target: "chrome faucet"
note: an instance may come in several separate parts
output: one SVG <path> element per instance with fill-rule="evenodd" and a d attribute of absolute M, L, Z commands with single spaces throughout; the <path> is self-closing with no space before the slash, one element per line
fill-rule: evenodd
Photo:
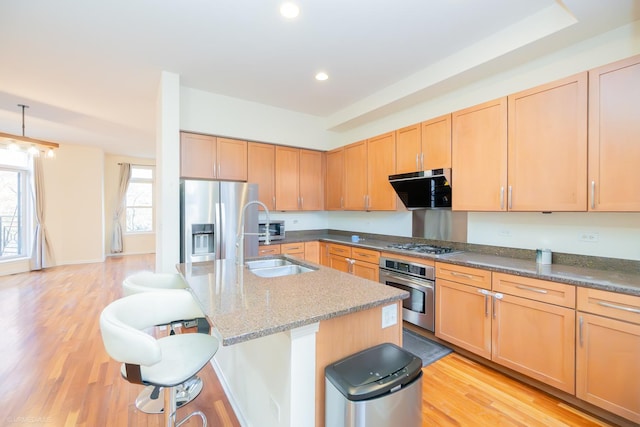
<path fill-rule="evenodd" d="M 270 236 L 269 232 L 270 226 L 269 211 L 266 205 L 259 201 L 249 201 L 243 206 L 241 214 L 239 231 L 236 240 L 236 264 L 243 266 L 244 262 L 244 235 L 259 235 L 257 236 L 265 235 L 265 244 L 270 244 Z M 265 209 L 266 219 L 265 234 L 257 233 L 245 233 L 244 228 L 245 227 L 244 220 L 245 216 L 245 212 L 248 206 L 253 204 L 257 204 L 263 207 L 264 211 Z"/>

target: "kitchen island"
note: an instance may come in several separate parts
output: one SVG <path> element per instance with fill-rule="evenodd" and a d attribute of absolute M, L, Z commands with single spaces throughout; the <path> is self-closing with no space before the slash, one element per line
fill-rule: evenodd
<path fill-rule="evenodd" d="M 272 278 L 260 277 L 230 260 L 219 260 L 210 262 L 179 264 L 178 269 L 221 339 L 222 345 L 212 362 L 241 423 L 248 426 L 324 426 L 324 367 L 346 356 L 383 342 L 402 345 L 401 300 L 408 296 L 407 292 L 311 263 L 313 271 L 292 275 Z"/>

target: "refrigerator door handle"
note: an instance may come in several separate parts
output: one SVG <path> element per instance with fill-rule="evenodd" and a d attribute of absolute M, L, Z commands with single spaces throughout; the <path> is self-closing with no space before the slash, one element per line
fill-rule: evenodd
<path fill-rule="evenodd" d="M 226 250 L 223 233 L 222 234 L 223 226 L 225 221 L 224 214 L 224 204 L 216 203 L 215 206 L 215 224 L 214 229 L 215 237 L 214 235 L 215 248 L 214 246 L 215 259 L 221 259 L 225 258 Z"/>

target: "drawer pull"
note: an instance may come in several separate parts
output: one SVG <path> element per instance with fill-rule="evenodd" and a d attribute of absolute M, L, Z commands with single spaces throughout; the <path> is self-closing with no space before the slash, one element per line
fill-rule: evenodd
<path fill-rule="evenodd" d="M 472 280 L 474 279 L 474 276 L 472 275 L 452 271 L 449 273 L 453 276 L 466 278 Z"/>
<path fill-rule="evenodd" d="M 517 285 L 516 288 L 523 290 L 525 290 L 542 294 L 547 294 L 548 292 L 547 290 L 543 289 L 536 288 L 523 285 Z"/>
<path fill-rule="evenodd" d="M 581 315 L 579 318 L 579 343 L 580 347 L 583 347 L 583 325 L 584 323 L 583 318 Z"/>
<path fill-rule="evenodd" d="M 605 307 L 610 308 L 621 310 L 633 313 L 640 314 L 640 309 L 633 308 L 631 307 L 627 307 L 602 301 L 598 301 L 598 305 Z"/>

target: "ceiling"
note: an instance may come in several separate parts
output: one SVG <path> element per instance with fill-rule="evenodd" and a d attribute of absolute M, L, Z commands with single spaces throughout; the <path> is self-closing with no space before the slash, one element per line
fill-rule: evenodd
<path fill-rule="evenodd" d="M 56 0 L 0 0 L 0 132 L 22 134 L 21 111 L 17 104 L 27 104 L 24 135 L 67 144 L 96 145 L 110 153 L 153 158 L 157 88 L 162 70 L 180 74 L 180 85 L 326 118 L 327 129 L 342 131 L 425 100 L 442 88 L 451 88 L 470 78 L 481 78 L 503 67 L 542 55 L 640 19 L 640 0 L 372 0 L 295 0 L 302 10 L 296 20 L 287 20 L 278 14 L 279 0 Z M 331 76 L 325 82 L 314 81 L 314 75 L 323 69 Z"/>

